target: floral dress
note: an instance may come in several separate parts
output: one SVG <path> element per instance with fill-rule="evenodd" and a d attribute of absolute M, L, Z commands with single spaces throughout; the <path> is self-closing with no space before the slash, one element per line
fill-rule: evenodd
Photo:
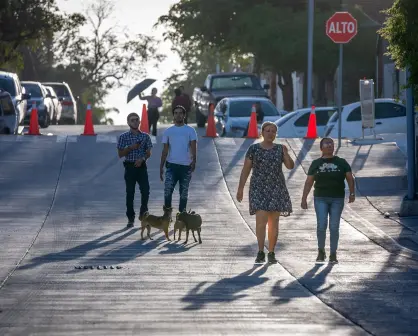
<path fill-rule="evenodd" d="M 271 149 L 265 149 L 258 143 L 250 145 L 246 153 L 246 158 L 252 160 L 252 173 L 249 190 L 249 209 L 250 215 L 254 215 L 257 210 L 261 210 L 271 212 L 280 212 L 280 216 L 288 217 L 292 211 L 292 205 L 289 193 L 286 185 L 282 167 L 284 154 L 282 145 L 275 143 Z"/>

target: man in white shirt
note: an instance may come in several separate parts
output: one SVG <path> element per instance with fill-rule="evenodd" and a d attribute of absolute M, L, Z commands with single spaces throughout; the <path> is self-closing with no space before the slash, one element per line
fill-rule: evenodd
<path fill-rule="evenodd" d="M 197 134 L 194 128 L 184 123 L 184 121 L 187 111 L 183 106 L 179 105 L 173 108 L 174 125 L 166 129 L 163 134 L 162 141 L 164 145 L 161 157 L 160 172 L 160 179 L 164 182 L 164 166 L 166 167 L 164 193 L 165 197 L 164 208 L 172 208 L 172 195 L 178 181 L 179 184 L 179 191 L 180 197 L 179 208 L 179 212 L 185 211 L 188 199 L 188 190 L 192 173 L 195 169 L 197 148 Z"/>

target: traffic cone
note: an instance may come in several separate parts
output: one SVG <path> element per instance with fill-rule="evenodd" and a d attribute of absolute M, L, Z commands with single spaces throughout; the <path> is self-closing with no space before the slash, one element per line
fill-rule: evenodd
<path fill-rule="evenodd" d="M 215 124 L 214 115 L 214 104 L 210 104 L 209 115 L 208 114 L 207 124 L 206 133 L 205 137 L 209 137 L 216 138 L 217 136 Z"/>
<path fill-rule="evenodd" d="M 256 114 L 256 110 L 255 105 L 253 105 L 250 120 L 248 130 L 246 138 L 258 138 L 258 128 Z"/>
<path fill-rule="evenodd" d="M 41 135 L 40 131 L 39 130 L 38 113 L 36 105 L 36 103 L 33 103 L 30 118 L 30 122 L 29 129 L 28 133 L 25 134 L 29 135 Z"/>
<path fill-rule="evenodd" d="M 141 120 L 140 127 L 140 131 L 144 132 L 148 134 L 150 133 L 150 131 L 148 117 L 147 109 L 145 104 L 143 104 L 143 107 Z"/>
<path fill-rule="evenodd" d="M 91 104 L 89 103 L 88 102 L 87 109 L 85 123 L 84 129 L 84 133 L 80 135 L 96 135 L 94 131 L 93 122 L 93 118 Z"/>
<path fill-rule="evenodd" d="M 316 117 L 315 110 L 315 106 L 312 106 L 311 112 L 309 118 L 308 127 L 306 135 L 304 138 L 307 139 L 314 139 L 318 138 L 317 132 Z"/>

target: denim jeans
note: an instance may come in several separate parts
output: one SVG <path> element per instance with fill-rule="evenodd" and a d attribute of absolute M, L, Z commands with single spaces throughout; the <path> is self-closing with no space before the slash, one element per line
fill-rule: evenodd
<path fill-rule="evenodd" d="M 325 248 L 326 232 L 328 224 L 328 217 L 329 219 L 330 241 L 330 253 L 336 253 L 338 247 L 339 235 L 340 218 L 344 207 L 344 198 L 320 197 L 314 197 L 314 203 L 317 220 L 317 232 L 318 248 L 323 249 Z"/>
<path fill-rule="evenodd" d="M 164 190 L 164 196 L 165 200 L 164 203 L 165 207 L 172 208 L 172 195 L 176 185 L 178 181 L 179 185 L 179 191 L 180 197 L 179 208 L 179 212 L 186 210 L 187 203 L 188 199 L 188 192 L 189 186 L 191 179 L 192 174 L 191 170 L 191 166 L 180 165 L 167 162 L 166 165 L 165 183 Z"/>

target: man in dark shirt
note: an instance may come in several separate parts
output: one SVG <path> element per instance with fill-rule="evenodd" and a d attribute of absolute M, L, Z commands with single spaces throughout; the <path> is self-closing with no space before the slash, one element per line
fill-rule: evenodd
<path fill-rule="evenodd" d="M 184 92 L 184 86 L 178 86 L 180 87 L 174 90 L 175 96 L 175 97 L 172 103 L 172 109 L 173 109 L 177 106 L 183 106 L 186 110 L 186 115 L 184 121 L 186 125 L 188 121 L 188 116 L 191 109 L 191 105 L 192 105 L 190 97 L 187 93 Z"/>
<path fill-rule="evenodd" d="M 126 215 L 128 218 L 128 222 L 127 227 L 132 227 L 135 219 L 135 213 L 133 205 L 136 185 L 138 182 L 141 194 L 141 204 L 139 220 L 148 209 L 148 203 L 150 191 L 146 161 L 151 155 L 151 150 L 153 146 L 150 136 L 148 134 L 144 133 L 139 130 L 140 120 L 139 115 L 135 113 L 130 113 L 127 118 L 127 122 L 130 128 L 130 130 L 120 135 L 117 145 L 119 158 L 125 157 L 124 165 L 125 169 L 124 176 L 126 188 Z"/>

